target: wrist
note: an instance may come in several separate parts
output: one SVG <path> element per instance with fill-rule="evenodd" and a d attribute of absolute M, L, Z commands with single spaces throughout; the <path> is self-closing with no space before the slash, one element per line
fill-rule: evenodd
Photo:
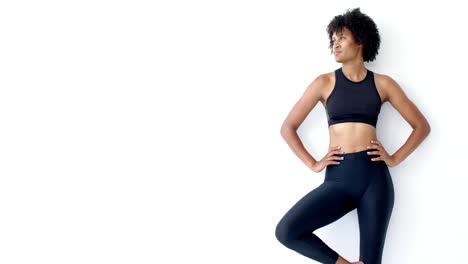
<path fill-rule="evenodd" d="M 317 161 L 308 161 L 307 164 L 306 164 L 309 169 L 312 169 L 315 165 Z"/>
<path fill-rule="evenodd" d="M 392 155 L 391 154 L 392 166 L 393 167 L 399 164 L 400 162 L 400 161 L 396 156 Z"/>

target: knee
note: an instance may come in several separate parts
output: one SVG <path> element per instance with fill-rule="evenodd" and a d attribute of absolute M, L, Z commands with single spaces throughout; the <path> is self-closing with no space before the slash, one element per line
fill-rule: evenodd
<path fill-rule="evenodd" d="M 291 226 L 284 221 L 280 221 L 276 226 L 275 231 L 275 235 L 278 241 L 282 244 L 288 247 L 293 240 L 297 239 L 298 238 L 293 235 L 292 234 L 292 230 Z"/>

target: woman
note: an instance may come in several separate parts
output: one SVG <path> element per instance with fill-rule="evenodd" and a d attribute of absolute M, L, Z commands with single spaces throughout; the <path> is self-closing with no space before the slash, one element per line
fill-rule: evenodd
<path fill-rule="evenodd" d="M 319 75 L 309 86 L 288 115 L 281 128 L 281 135 L 296 155 L 312 170 L 317 173 L 326 168 L 324 182 L 300 199 L 283 217 L 276 226 L 275 235 L 283 245 L 305 256 L 321 263 L 332 264 L 351 264 L 312 232 L 337 220 L 352 210 L 357 208 L 360 234 L 360 255 L 358 264 L 381 264 L 386 233 L 394 202 L 394 193 L 393 184 L 388 167 L 394 167 L 403 161 L 429 134 L 430 127 L 426 119 L 398 85 L 391 77 L 373 72 L 364 66 L 364 62 L 373 61 L 378 53 L 380 38 L 377 27 L 372 19 L 357 8 L 333 18 L 327 28 L 331 48 L 337 62 L 342 63 L 342 67 L 332 72 Z M 295 131 L 320 99 L 325 108 L 328 120 L 330 140 L 328 153 L 321 159 L 317 161 L 306 150 Z M 376 123 L 382 104 L 388 101 L 397 110 L 412 127 L 413 131 L 405 143 L 392 156 L 386 151 L 381 141 L 376 138 Z"/>

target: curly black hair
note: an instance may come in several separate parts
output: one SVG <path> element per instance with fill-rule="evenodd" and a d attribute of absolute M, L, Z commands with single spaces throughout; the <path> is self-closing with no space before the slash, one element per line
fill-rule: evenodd
<path fill-rule="evenodd" d="M 328 34 L 330 43 L 329 48 L 333 54 L 333 44 L 332 37 L 334 32 L 341 32 L 342 28 L 345 27 L 351 31 L 355 40 L 359 44 L 363 44 L 363 61 L 366 62 L 375 60 L 380 44 L 380 36 L 376 24 L 370 17 L 362 13 L 361 12 L 359 7 L 350 11 L 348 10 L 345 14 L 336 16 L 331 20 L 326 30 Z"/>

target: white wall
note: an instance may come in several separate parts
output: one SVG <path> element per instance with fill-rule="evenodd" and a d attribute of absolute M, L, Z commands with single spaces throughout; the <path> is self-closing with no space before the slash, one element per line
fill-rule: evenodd
<path fill-rule="evenodd" d="M 393 77 L 430 122 L 432 130 L 428 138 L 400 165 L 390 169 L 395 188 L 395 204 L 387 235 L 383 263 L 468 263 L 466 213 L 465 131 L 467 59 L 466 12 L 457 1 L 429 2 L 321 1 L 248 1 L 82 1 L 74 3 L 59 1 L 18 1 L 1 4 L 0 9 L 0 92 L 0 263 L 312 263 L 309 259 L 284 247 L 275 238 L 274 229 L 281 216 L 299 199 L 322 182 L 325 170 L 314 174 L 295 156 L 279 134 L 282 121 L 316 75 L 341 67 L 327 49 L 326 26 L 334 16 L 356 7 L 373 18 L 379 27 L 382 43 L 376 61 L 366 64 L 369 69 Z M 357 216 L 355 210 L 334 223 L 316 231 L 319 236 L 346 258 L 357 262 L 359 245 Z M 305 146 L 316 159 L 326 154 L 329 139 L 324 107 L 318 103 L 299 130 Z M 376 134 L 389 152 L 394 153 L 412 132 L 409 125 L 388 103 L 382 108 Z"/>

